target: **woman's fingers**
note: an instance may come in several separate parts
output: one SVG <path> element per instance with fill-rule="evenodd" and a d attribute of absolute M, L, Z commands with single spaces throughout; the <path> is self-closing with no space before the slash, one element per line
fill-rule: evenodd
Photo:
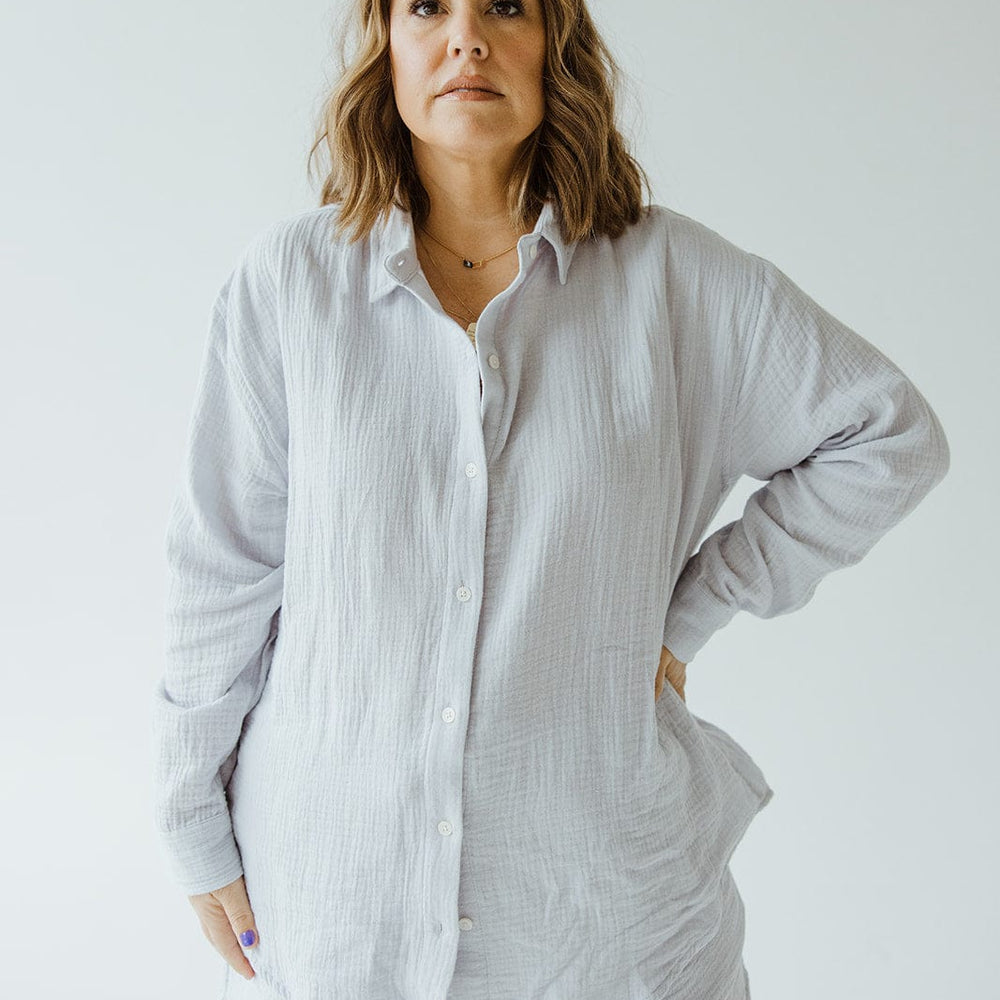
<path fill-rule="evenodd" d="M 246 890 L 244 878 L 240 876 L 237 880 L 212 894 L 223 906 L 233 932 L 239 943 L 247 949 L 257 945 L 257 934 L 253 914 Z"/>
<path fill-rule="evenodd" d="M 256 947 L 258 937 L 252 911 L 246 891 L 244 877 L 240 876 L 237 880 L 217 890 L 188 897 L 199 918 L 204 934 L 219 953 L 236 972 L 248 979 L 254 977 L 254 971 L 242 949 Z"/>
<path fill-rule="evenodd" d="M 680 696 L 682 700 L 686 700 L 684 690 L 686 679 L 686 664 L 674 658 L 670 655 L 666 667 L 666 679 L 674 688 Z"/>
<path fill-rule="evenodd" d="M 686 664 L 676 659 L 666 646 L 662 646 L 657 674 L 654 686 L 654 700 L 658 700 L 662 692 L 665 680 L 671 684 L 683 700 L 685 700 L 684 689 L 686 678 Z"/>

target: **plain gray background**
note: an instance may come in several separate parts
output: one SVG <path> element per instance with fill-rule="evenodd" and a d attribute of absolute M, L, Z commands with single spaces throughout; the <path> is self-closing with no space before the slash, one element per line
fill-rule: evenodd
<path fill-rule="evenodd" d="M 932 403 L 950 439 L 953 466 L 943 483 L 857 565 L 827 576 L 806 608 L 765 622 L 740 613 L 688 666 L 690 708 L 731 732 L 756 758 L 777 793 L 737 850 L 732 866 L 747 907 L 746 959 L 755 1000 L 1000 997 L 993 965 L 998 907 L 998 711 L 996 474 L 998 205 L 999 8 L 986 0 L 939 4 L 916 0 L 691 0 L 601 3 L 590 7 L 628 76 L 621 124 L 654 182 L 654 200 L 700 220 L 743 248 L 771 259 L 815 299 L 894 359 Z M 0 16 L 0 291 L 4 433 L 2 625 L 0 993 L 25 999 L 216 1000 L 223 969 L 182 893 L 172 885 L 152 827 L 148 743 L 150 694 L 162 667 L 163 537 L 213 297 L 244 246 L 267 223 L 319 203 L 304 168 L 314 117 L 332 72 L 330 30 L 340 8 L 318 2 L 53 3 L 5 5 Z M 735 518 L 758 481 L 742 480 L 711 530 Z"/>

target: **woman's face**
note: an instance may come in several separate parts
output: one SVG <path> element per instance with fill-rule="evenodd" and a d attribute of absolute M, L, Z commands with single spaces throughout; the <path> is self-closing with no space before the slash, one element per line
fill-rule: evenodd
<path fill-rule="evenodd" d="M 392 0 L 390 10 L 390 61 L 396 103 L 400 116 L 412 134 L 415 155 L 421 143 L 459 158 L 509 156 L 541 124 L 544 114 L 543 76 L 546 40 L 541 0 Z M 485 78 L 499 96 L 464 93 L 442 94 L 449 80 L 458 75 L 477 75 Z"/>

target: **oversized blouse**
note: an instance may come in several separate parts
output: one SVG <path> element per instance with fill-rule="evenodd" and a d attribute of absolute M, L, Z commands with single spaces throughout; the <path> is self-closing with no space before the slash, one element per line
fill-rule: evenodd
<path fill-rule="evenodd" d="M 397 206 L 357 243 L 334 234 L 335 204 L 274 221 L 253 237 L 218 292 L 211 314 L 179 481 L 166 532 L 167 582 L 165 667 L 151 703 L 155 824 L 177 884 L 188 894 L 208 892 L 244 876 L 258 931 L 251 996 L 285 1000 L 701 1000 L 747 996 L 735 979 L 744 926 L 732 907 L 730 856 L 772 791 L 750 754 L 727 733 L 691 712 L 669 684 L 653 699 L 662 644 L 685 664 L 740 610 L 768 619 L 804 606 L 825 574 L 857 562 L 943 478 L 950 462 L 946 437 L 930 404 L 894 362 L 806 295 L 777 267 L 679 212 L 654 203 L 621 236 L 565 241 L 551 199 L 516 248 L 519 271 L 468 332 L 445 313 L 419 266 L 410 214 Z M 763 481 L 736 520 L 703 537 L 739 477 Z"/>

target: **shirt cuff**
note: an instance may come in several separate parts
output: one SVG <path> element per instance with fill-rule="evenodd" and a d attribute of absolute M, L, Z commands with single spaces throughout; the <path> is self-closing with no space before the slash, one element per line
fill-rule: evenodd
<path fill-rule="evenodd" d="M 676 659 L 685 664 L 690 663 L 715 632 L 729 622 L 738 609 L 722 601 L 700 580 L 693 576 L 679 583 L 674 592 L 665 619 L 662 642 Z"/>
<path fill-rule="evenodd" d="M 241 857 L 233 833 L 229 810 L 197 824 L 173 831 L 160 831 L 161 841 L 166 850 L 174 878 L 187 895 L 193 895 L 213 891 L 231 883 L 243 874 Z"/>

